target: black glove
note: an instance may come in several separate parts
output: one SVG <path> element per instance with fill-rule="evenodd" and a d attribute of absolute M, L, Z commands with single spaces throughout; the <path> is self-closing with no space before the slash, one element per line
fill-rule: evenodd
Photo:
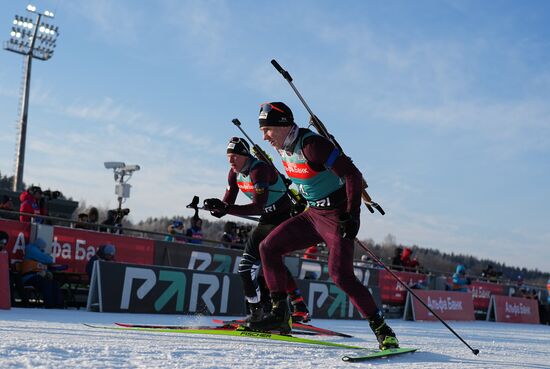
<path fill-rule="evenodd" d="M 217 218 L 221 218 L 228 213 L 227 212 L 227 211 L 212 210 L 214 211 L 210 211 L 211 215 Z"/>
<path fill-rule="evenodd" d="M 347 239 L 354 240 L 359 230 L 360 224 L 358 220 L 349 213 L 345 213 L 340 216 L 339 221 L 339 232 L 342 237 Z"/>
<path fill-rule="evenodd" d="M 211 198 L 209 199 L 205 199 L 204 202 L 204 206 L 203 206 L 205 210 L 209 210 L 213 216 L 220 218 L 227 214 L 228 204 L 225 203 L 219 199 L 215 198 Z"/>

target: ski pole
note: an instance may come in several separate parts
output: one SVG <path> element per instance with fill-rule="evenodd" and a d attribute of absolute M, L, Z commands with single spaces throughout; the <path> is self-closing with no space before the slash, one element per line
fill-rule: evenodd
<path fill-rule="evenodd" d="M 289 72 L 282 68 L 274 58 L 271 63 L 282 75 L 287 81 L 310 115 L 310 121 L 315 127 L 320 134 L 331 141 L 342 154 L 343 152 L 342 148 L 336 140 L 333 135 L 330 134 L 324 125 L 313 112 L 293 83 L 293 80 Z M 367 184 L 363 178 L 364 186 L 361 196 L 365 205 L 370 212 L 374 214 L 374 208 L 384 216 L 385 212 L 380 205 L 374 202 L 366 190 Z"/>
<path fill-rule="evenodd" d="M 360 240 L 356 238 L 355 241 L 371 256 L 374 261 L 380 265 L 394 277 L 397 281 L 429 311 L 446 327 L 463 343 L 471 350 L 474 355 L 478 355 L 480 350 L 472 348 L 458 333 L 457 333 L 431 308 L 405 283 L 388 267 L 367 247 Z"/>
<path fill-rule="evenodd" d="M 195 210 L 196 211 L 200 210 L 207 211 L 209 211 L 201 207 L 198 206 L 199 198 L 198 196 L 194 196 L 192 202 L 186 206 L 186 208 L 190 208 Z M 253 217 L 252 216 L 238 215 L 228 214 L 230 215 L 241 218 L 257 222 L 259 222 L 259 218 Z"/>

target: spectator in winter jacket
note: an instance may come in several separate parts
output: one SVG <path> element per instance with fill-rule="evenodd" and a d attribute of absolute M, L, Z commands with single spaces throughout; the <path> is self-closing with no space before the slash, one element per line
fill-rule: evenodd
<path fill-rule="evenodd" d="M 409 248 L 404 248 L 401 257 L 402 266 L 404 267 L 406 271 L 408 270 L 410 271 L 414 269 L 418 269 L 419 268 L 419 264 L 416 258 L 411 259 L 412 250 Z"/>
<path fill-rule="evenodd" d="M 87 227 L 88 229 L 98 231 L 99 229 L 98 225 L 99 219 L 99 212 L 97 208 L 95 207 L 91 207 L 88 212 L 88 221 L 87 219 L 88 224 Z"/>
<path fill-rule="evenodd" d="M 22 281 L 24 285 L 33 286 L 42 296 L 46 308 L 62 308 L 63 304 L 61 292 L 58 282 L 53 279 L 53 275 L 47 268 L 53 264 L 53 258 L 45 252 L 46 242 L 39 238 L 32 243 L 27 244 L 25 248 L 25 256 L 22 265 Z"/>
<path fill-rule="evenodd" d="M 45 209 L 40 208 L 40 202 L 42 195 L 42 191 L 40 187 L 36 186 L 31 186 L 28 190 L 21 193 L 20 198 L 21 202 L 20 211 L 22 213 L 28 213 L 38 215 L 46 215 Z M 39 217 L 33 217 L 29 215 L 20 215 L 20 222 L 28 222 L 41 223 L 42 219 Z"/>
<path fill-rule="evenodd" d="M 232 244 L 237 242 L 237 224 L 233 222 L 229 221 L 224 224 L 224 231 L 221 238 L 222 243 L 221 246 L 223 247 L 230 248 Z"/>
<path fill-rule="evenodd" d="M 470 278 L 466 277 L 466 270 L 464 265 L 457 265 L 456 270 L 452 277 L 452 282 L 451 289 L 454 291 L 464 292 L 468 292 L 467 284 L 468 285 L 472 284 Z"/>
<path fill-rule="evenodd" d="M 97 260 L 108 261 L 115 261 L 116 249 L 114 245 L 110 244 L 100 245 L 95 255 L 91 257 L 86 266 L 86 272 L 90 282 L 92 274 L 94 262 Z"/>
<path fill-rule="evenodd" d="M 167 230 L 170 235 L 165 236 L 164 240 L 166 241 L 173 242 L 175 241 L 180 242 L 186 242 L 186 237 L 185 239 L 184 234 L 185 230 L 183 221 L 177 219 L 172 222 L 172 223 L 168 225 Z"/>
<path fill-rule="evenodd" d="M 5 210 L 14 210 L 13 207 L 13 202 L 10 196 L 4 195 L 3 194 L 0 204 L 0 209 Z"/>
<path fill-rule="evenodd" d="M 202 220 L 197 216 L 195 216 L 191 218 L 191 227 L 187 229 L 186 234 L 186 236 L 190 238 L 188 241 L 189 243 L 198 244 L 202 244 Z"/>
<path fill-rule="evenodd" d="M 317 260 L 319 259 L 318 256 L 319 251 L 316 243 L 305 250 L 303 257 L 305 259 Z"/>
<path fill-rule="evenodd" d="M 485 268 L 482 272 L 482 277 L 485 278 L 491 282 L 497 282 L 499 277 L 502 276 L 502 272 L 495 270 L 491 264 L 489 264 L 486 269 Z"/>
<path fill-rule="evenodd" d="M 403 264 L 402 260 L 401 260 L 403 252 L 403 248 L 401 247 L 397 247 L 394 251 L 394 257 L 392 258 L 392 262 L 391 262 L 393 269 L 398 270 L 403 270 L 402 266 Z"/>

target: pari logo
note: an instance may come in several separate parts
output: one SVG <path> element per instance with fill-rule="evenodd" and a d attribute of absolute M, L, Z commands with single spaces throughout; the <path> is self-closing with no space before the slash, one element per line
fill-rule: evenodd
<path fill-rule="evenodd" d="M 154 302 L 154 308 L 157 312 L 162 310 L 167 304 L 171 300 L 176 296 L 176 302 L 175 311 L 184 312 L 185 299 L 189 298 L 188 307 L 188 312 L 196 312 L 200 301 L 202 301 L 210 313 L 227 313 L 230 282 L 229 277 L 223 276 L 221 284 L 218 276 L 206 274 L 192 273 L 190 287 L 188 284 L 188 278 L 185 273 L 172 270 L 162 270 L 158 271 L 158 278 L 156 272 L 152 269 L 135 267 L 126 267 L 125 272 L 121 301 L 120 306 L 120 310 L 128 310 L 132 301 L 145 299 L 152 291 L 159 296 Z M 133 297 L 132 295 L 133 285 L 139 285 Z M 170 282 L 166 288 L 164 283 L 161 285 L 157 282 Z M 189 293 L 186 293 L 188 287 L 190 288 Z M 162 292 L 155 289 L 164 289 Z M 216 310 L 216 306 L 219 306 L 219 310 Z M 217 297 L 216 302 L 212 301 Z M 201 295 L 200 290 L 204 290 Z"/>
<path fill-rule="evenodd" d="M 316 309 L 327 309 L 327 313 L 329 318 L 335 317 L 339 318 L 343 318 L 347 317 L 346 312 L 347 302 L 347 298 L 344 292 L 332 284 L 310 283 L 309 287 L 308 304 L 308 308 L 313 315 Z M 328 308 L 326 306 L 330 301 Z"/>
<path fill-rule="evenodd" d="M 241 256 L 235 258 L 234 263 L 232 268 L 231 265 L 233 261 L 231 255 L 219 254 L 213 254 L 206 252 L 192 251 L 188 264 L 187 269 L 194 270 L 204 271 L 209 270 L 216 272 L 225 273 L 238 273 L 238 266 L 242 258 Z M 217 265 L 214 270 L 210 267 L 212 264 Z"/>

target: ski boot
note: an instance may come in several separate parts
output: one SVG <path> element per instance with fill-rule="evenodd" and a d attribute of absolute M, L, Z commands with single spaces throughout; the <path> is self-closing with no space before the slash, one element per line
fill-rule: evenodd
<path fill-rule="evenodd" d="M 263 318 L 264 314 L 264 307 L 262 303 L 251 303 L 247 302 L 247 305 L 249 313 L 244 320 L 246 322 L 244 323 L 256 322 L 260 321 Z"/>
<path fill-rule="evenodd" d="M 294 322 L 298 322 L 305 323 L 310 321 L 311 320 L 310 316 L 309 311 L 303 299 L 304 298 L 300 296 L 299 298 L 291 300 L 292 310 L 292 321 Z"/>
<path fill-rule="evenodd" d="M 272 310 L 259 321 L 254 322 L 250 322 L 246 325 L 251 329 L 257 331 L 278 331 L 282 334 L 289 334 L 291 331 L 292 322 L 286 293 L 272 293 L 271 296 L 273 303 Z"/>
<path fill-rule="evenodd" d="M 389 327 L 385 321 L 381 311 L 378 311 L 373 317 L 369 318 L 369 324 L 377 339 L 379 343 L 380 350 L 382 350 L 399 347 L 399 343 L 393 330 Z"/>

